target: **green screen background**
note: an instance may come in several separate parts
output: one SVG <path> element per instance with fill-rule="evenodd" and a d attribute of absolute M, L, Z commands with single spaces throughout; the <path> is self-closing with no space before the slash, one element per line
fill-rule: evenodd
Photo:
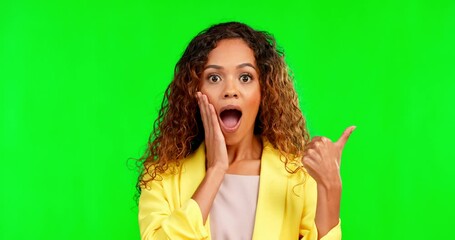
<path fill-rule="evenodd" d="M 455 2 L 451 0 L 390 1 L 257 1 L 201 2 L 107 1 L 55 1 L 5 0 L 0 2 L 0 82 L 1 96 L 0 239 L 138 239 L 137 210 L 134 199 L 136 174 L 127 159 L 139 157 L 143 152 L 165 88 L 172 78 L 174 65 L 193 36 L 213 23 L 233 20 L 245 22 L 255 28 L 272 32 L 285 52 L 287 61 L 295 76 L 295 84 L 311 135 L 324 135 L 336 141 L 346 127 L 353 125 L 357 126 L 345 148 L 342 167 L 343 186 L 342 215 L 344 239 L 449 239 L 454 217 L 455 188 L 453 178 L 455 156 L 453 145 L 454 130 L 455 54 Z"/>

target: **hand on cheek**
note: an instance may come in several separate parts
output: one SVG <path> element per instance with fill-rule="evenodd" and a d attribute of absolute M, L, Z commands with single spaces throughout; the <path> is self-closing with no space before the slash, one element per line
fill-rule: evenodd
<path fill-rule="evenodd" d="M 201 116 L 204 128 L 207 164 L 207 169 L 212 168 L 217 168 L 223 171 L 227 171 L 228 167 L 229 167 L 227 151 L 225 139 L 221 130 L 217 114 L 213 105 L 208 102 L 208 97 L 200 92 L 197 92 L 196 96 L 197 98 Z"/>

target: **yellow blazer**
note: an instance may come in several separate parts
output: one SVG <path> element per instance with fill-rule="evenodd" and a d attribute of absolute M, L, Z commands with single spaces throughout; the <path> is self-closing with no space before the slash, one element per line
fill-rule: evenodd
<path fill-rule="evenodd" d="M 284 163 L 280 160 L 281 155 L 268 141 L 264 141 L 264 145 L 261 160 L 259 190 L 253 235 L 252 239 L 266 240 L 283 239 L 317 240 L 317 229 L 314 221 L 316 209 L 317 195 L 316 182 L 307 174 L 300 171 L 295 174 L 291 174 L 285 170 Z M 201 212 L 197 203 L 191 198 L 205 175 L 205 145 L 201 144 L 199 148 L 184 160 L 176 173 L 172 174 L 162 174 L 162 179 L 151 181 L 148 188 L 142 189 L 139 201 L 139 224 L 142 239 L 210 239 L 210 215 L 204 226 Z M 341 240 L 341 229 L 340 223 L 321 239 L 328 240 Z"/>

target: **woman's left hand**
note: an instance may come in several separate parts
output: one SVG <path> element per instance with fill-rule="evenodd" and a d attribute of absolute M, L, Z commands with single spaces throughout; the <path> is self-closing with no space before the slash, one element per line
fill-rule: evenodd
<path fill-rule="evenodd" d="M 306 147 L 303 159 L 302 160 L 304 166 L 310 175 L 314 178 L 318 185 L 326 187 L 341 186 L 340 166 L 341 162 L 341 155 L 344 147 L 349 137 L 356 127 L 352 126 L 347 128 L 337 142 L 333 142 L 329 139 L 325 137 L 314 137 Z"/>
<path fill-rule="evenodd" d="M 303 159 L 302 160 L 304 167 L 317 183 L 317 204 L 315 216 L 315 221 L 318 233 L 318 239 L 320 239 L 336 226 L 339 221 L 341 194 L 341 183 L 340 168 L 342 151 L 349 137 L 355 128 L 355 126 L 351 126 L 346 129 L 338 141 L 334 142 L 325 137 L 314 137 L 305 150 Z"/>

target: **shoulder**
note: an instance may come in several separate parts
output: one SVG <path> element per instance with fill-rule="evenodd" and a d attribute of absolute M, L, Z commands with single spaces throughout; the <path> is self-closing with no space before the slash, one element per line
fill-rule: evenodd
<path fill-rule="evenodd" d="M 182 179 L 182 177 L 192 177 L 196 178 L 200 176 L 204 176 L 205 172 L 205 145 L 202 143 L 196 150 L 186 157 L 182 159 L 167 166 L 165 171 L 157 173 L 153 180 L 148 180 L 152 177 L 148 174 L 145 174 L 143 178 L 148 182 L 148 187 L 154 183 L 165 184 L 180 182 Z M 155 166 L 151 165 L 149 172 L 152 172 L 152 170 Z"/>
<path fill-rule="evenodd" d="M 203 174 L 205 174 L 205 144 L 201 143 L 199 147 L 193 152 L 189 155 L 180 161 L 180 169 L 181 173 Z"/>
<path fill-rule="evenodd" d="M 312 189 L 316 183 L 313 178 L 309 175 L 307 171 L 304 167 L 299 157 L 294 154 L 289 154 L 281 152 L 280 150 L 276 148 L 268 141 L 264 137 L 263 142 L 263 152 L 262 163 L 263 165 L 262 170 L 267 174 L 273 173 L 276 177 L 280 176 L 287 179 L 291 185 L 298 187 L 296 188 L 302 187 L 302 191 L 304 187 Z"/>
<path fill-rule="evenodd" d="M 295 177 L 301 178 L 303 174 L 296 174 L 302 172 L 303 166 L 302 162 L 298 159 L 301 159 L 294 154 L 285 153 L 281 151 L 275 147 L 268 141 L 264 137 L 263 142 L 263 149 L 262 158 L 264 166 L 268 168 L 272 168 L 281 174 L 285 176 L 294 178 Z"/>

